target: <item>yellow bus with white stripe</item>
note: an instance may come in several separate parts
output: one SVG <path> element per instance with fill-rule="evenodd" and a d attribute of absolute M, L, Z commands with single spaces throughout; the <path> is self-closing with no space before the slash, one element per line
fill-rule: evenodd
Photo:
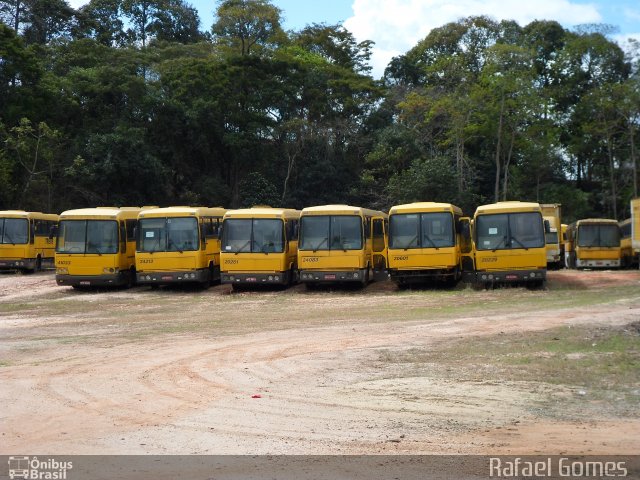
<path fill-rule="evenodd" d="M 374 271 L 386 269 L 386 233 L 389 216 L 383 212 L 349 205 L 324 205 L 304 208 L 301 213 L 298 252 L 299 279 L 302 283 L 309 284 L 354 282 L 366 285 L 370 280 Z"/>
<path fill-rule="evenodd" d="M 172 284 L 191 283 L 210 284 L 220 279 L 220 248 L 219 231 L 226 209 L 219 207 L 172 206 L 174 207 L 157 208 L 141 211 L 138 217 L 139 222 L 136 247 L 137 284 L 155 286 Z"/>
<path fill-rule="evenodd" d="M 19 270 L 27 272 L 31 272 L 54 266 L 55 244 L 52 234 L 58 222 L 59 215 L 17 210 L 0 211 L 0 270 Z"/>
<path fill-rule="evenodd" d="M 138 214 L 142 209 L 138 207 L 98 207 L 64 211 L 61 215 L 57 235 L 55 259 L 56 267 L 56 281 L 58 285 L 77 288 L 99 286 L 132 286 L 135 282 L 135 232 Z"/>
<path fill-rule="evenodd" d="M 265 207 L 255 207 L 246 209 L 229 210 L 224 217 L 221 240 L 221 249 L 222 283 L 239 286 L 248 285 L 288 285 L 294 281 L 297 270 L 298 227 L 300 210 Z"/>
<path fill-rule="evenodd" d="M 547 264 L 545 234 L 545 225 L 539 203 L 507 201 L 478 207 L 474 216 L 473 231 L 476 273 L 476 282 L 487 285 L 499 283 L 530 283 L 542 285 L 546 279 Z"/>
<path fill-rule="evenodd" d="M 462 277 L 463 253 L 471 252 L 471 244 L 468 235 L 470 218 L 464 217 L 461 208 L 451 204 L 431 202 L 418 202 L 391 207 L 389 214 L 388 252 L 388 267 L 390 278 L 399 285 L 428 280 L 440 280 L 454 283 Z"/>

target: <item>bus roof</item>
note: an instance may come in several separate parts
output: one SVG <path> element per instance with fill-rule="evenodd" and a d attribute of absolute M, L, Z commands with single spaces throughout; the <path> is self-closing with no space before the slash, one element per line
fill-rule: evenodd
<path fill-rule="evenodd" d="M 590 219 L 582 219 L 575 222 L 575 225 L 578 226 L 585 224 L 613 224 L 618 225 L 618 221 L 617 221 L 613 219 L 593 218 L 588 218 Z"/>
<path fill-rule="evenodd" d="M 191 216 L 214 216 L 219 217 L 224 215 L 227 210 L 221 207 L 210 207 L 188 206 L 173 206 L 169 207 L 164 207 L 160 208 L 156 207 L 140 211 L 139 218 L 152 217 L 158 218 L 159 217 L 168 217 Z"/>
<path fill-rule="evenodd" d="M 475 215 L 484 214 L 492 214 L 516 212 L 542 212 L 539 203 L 514 201 L 506 201 L 487 205 L 479 206 L 476 210 Z"/>
<path fill-rule="evenodd" d="M 251 218 L 255 217 L 278 218 L 299 218 L 301 213 L 299 210 L 283 208 L 261 207 L 254 207 L 250 208 L 229 210 L 225 213 L 224 218 Z"/>
<path fill-rule="evenodd" d="M 327 205 L 308 207 L 304 208 L 301 213 L 302 216 L 307 215 L 365 215 L 387 217 L 386 213 L 361 207 L 338 204 Z"/>
<path fill-rule="evenodd" d="M 127 219 L 136 218 L 141 209 L 140 207 L 96 207 L 94 208 L 88 208 L 69 210 L 65 211 L 60 214 L 60 219 L 80 219 L 84 218 L 93 219 L 118 219 L 125 218 Z"/>
<path fill-rule="evenodd" d="M 23 218 L 49 220 L 58 220 L 59 216 L 57 214 L 53 214 L 38 212 L 31 212 L 20 210 L 7 210 L 5 211 L 0 211 L 0 217 L 9 218 Z"/>
<path fill-rule="evenodd" d="M 400 213 L 409 213 L 432 212 L 450 212 L 462 215 L 462 210 L 458 207 L 452 204 L 435 202 L 413 202 L 415 203 L 397 205 L 390 208 L 389 215 Z"/>

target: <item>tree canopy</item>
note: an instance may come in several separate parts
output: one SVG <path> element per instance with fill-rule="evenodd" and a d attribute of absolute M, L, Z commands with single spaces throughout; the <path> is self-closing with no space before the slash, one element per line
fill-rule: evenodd
<path fill-rule="evenodd" d="M 640 48 L 634 43 L 626 53 L 607 37 L 607 29 L 594 26 L 571 31 L 552 21 L 536 21 L 526 25 L 474 16 L 436 28 L 410 50 L 389 62 L 382 79 L 373 79 L 369 63 L 373 42 L 359 42 L 341 25 L 311 24 L 299 31 L 282 31 L 282 12 L 267 0 L 219 0 L 213 25 L 202 28 L 195 8 L 181 0 L 93 0 L 76 11 L 64 0 L 17 0 L 0 5 L 0 207 L 58 211 L 75 207 L 108 204 L 203 204 L 233 207 L 264 203 L 298 208 L 331 202 L 352 203 L 383 209 L 397 203 L 424 200 L 453 202 L 471 214 L 476 205 L 507 199 L 563 203 L 568 220 L 594 215 L 621 219 L 629 216 L 629 199 L 638 195 L 638 162 L 640 114 Z"/>

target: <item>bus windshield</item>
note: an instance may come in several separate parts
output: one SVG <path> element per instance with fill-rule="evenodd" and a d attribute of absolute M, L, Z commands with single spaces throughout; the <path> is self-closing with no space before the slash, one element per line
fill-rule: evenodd
<path fill-rule="evenodd" d="M 439 213 L 434 212 L 432 213 L 395 214 L 391 216 L 390 222 L 389 247 L 396 249 L 425 248 L 432 248 L 451 247 L 455 245 L 452 214 L 443 212 Z"/>
<path fill-rule="evenodd" d="M 516 212 L 518 213 L 487 214 L 477 216 L 475 223 L 476 245 L 477 250 L 502 250 L 517 249 L 540 248 L 545 246 L 545 240 L 543 224 L 540 213 L 534 212 Z"/>
<path fill-rule="evenodd" d="M 196 218 L 190 217 L 162 217 L 158 218 L 146 218 L 139 220 L 138 233 L 137 251 L 142 252 L 174 252 L 195 251 L 199 249 L 199 237 L 198 222 Z"/>
<path fill-rule="evenodd" d="M 279 219 L 265 219 L 257 218 L 249 219 L 226 219 L 224 223 L 221 247 L 223 251 L 238 253 L 242 252 L 247 253 L 282 253 L 284 250 L 283 221 Z"/>
<path fill-rule="evenodd" d="M 116 221 L 110 220 L 62 220 L 59 226 L 56 247 L 56 252 L 61 253 L 98 254 L 114 254 L 118 252 L 118 225 Z"/>
<path fill-rule="evenodd" d="M 620 247 L 620 233 L 618 225 L 592 224 L 587 224 L 578 226 L 578 246 L 583 247 Z"/>
<path fill-rule="evenodd" d="M 28 243 L 28 223 L 26 219 L 10 218 L 0 218 L 0 243 L 5 244 L 10 244 L 14 245 L 19 244 L 24 244 Z"/>
<path fill-rule="evenodd" d="M 314 251 L 323 250 L 360 250 L 363 248 L 362 229 L 362 220 L 360 216 L 350 215 L 336 215 L 318 216 L 315 215 L 311 216 L 303 216 L 301 220 L 300 245 L 300 250 L 310 250 Z"/>

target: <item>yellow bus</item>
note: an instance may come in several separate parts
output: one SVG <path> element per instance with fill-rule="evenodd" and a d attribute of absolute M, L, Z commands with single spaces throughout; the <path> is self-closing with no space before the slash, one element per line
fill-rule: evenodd
<path fill-rule="evenodd" d="M 620 232 L 621 262 L 621 267 L 626 268 L 634 266 L 638 264 L 638 255 L 634 250 L 632 244 L 632 219 L 626 219 L 626 220 L 619 222 Z"/>
<path fill-rule="evenodd" d="M 500 283 L 527 283 L 542 285 L 546 279 L 546 268 L 547 262 L 545 242 L 545 224 L 543 220 L 540 205 L 536 203 L 508 201 L 478 207 L 474 215 L 473 232 L 476 272 L 475 281 L 480 284 L 489 285 Z"/>
<path fill-rule="evenodd" d="M 453 204 L 429 202 L 417 202 L 409 204 L 394 206 L 390 209 L 389 216 L 388 251 L 388 270 L 391 279 L 399 285 L 428 280 L 439 280 L 455 283 L 462 277 L 463 254 L 471 252 L 471 243 L 469 235 L 469 218 L 464 217 L 461 209 Z"/>
<path fill-rule="evenodd" d="M 298 227 L 300 215 L 299 210 L 265 207 L 252 208 L 227 211 L 224 217 L 221 238 L 222 283 L 237 285 L 288 285 L 294 281 L 297 269 Z"/>
<path fill-rule="evenodd" d="M 59 215 L 15 210 L 0 211 L 0 270 L 21 270 L 27 272 L 31 272 L 54 266 L 55 245 L 52 234 L 58 222 Z"/>
<path fill-rule="evenodd" d="M 64 211 L 61 215 L 57 235 L 55 259 L 56 265 L 56 281 L 58 285 L 79 288 L 97 286 L 132 286 L 135 281 L 135 231 L 137 223 L 137 217 L 141 209 L 137 207 L 99 207 Z"/>
<path fill-rule="evenodd" d="M 386 235 L 388 216 L 383 212 L 345 205 L 324 205 L 304 208 L 301 213 L 298 253 L 299 280 L 306 284 L 345 282 L 357 282 L 365 286 L 369 281 L 373 271 L 384 270 L 386 266 Z"/>
<path fill-rule="evenodd" d="M 566 254 L 567 268 L 620 268 L 622 259 L 620 227 L 617 221 L 612 219 L 583 219 L 569 225 L 567 232 L 568 241 Z"/>
<path fill-rule="evenodd" d="M 552 269 L 559 269 L 562 263 L 561 250 L 561 204 L 540 204 L 541 207 L 543 218 L 549 225 L 549 229 L 545 233 L 547 268 Z"/>
<path fill-rule="evenodd" d="M 631 200 L 631 209 L 632 231 L 632 247 L 636 258 L 640 258 L 640 198 L 636 198 Z"/>
<path fill-rule="evenodd" d="M 210 284 L 220 279 L 220 242 L 218 234 L 226 209 L 219 207 L 201 207 L 176 206 L 144 210 L 138 215 L 139 224 L 137 237 L 136 262 L 138 284 L 155 286 L 178 283 L 193 283 Z"/>

